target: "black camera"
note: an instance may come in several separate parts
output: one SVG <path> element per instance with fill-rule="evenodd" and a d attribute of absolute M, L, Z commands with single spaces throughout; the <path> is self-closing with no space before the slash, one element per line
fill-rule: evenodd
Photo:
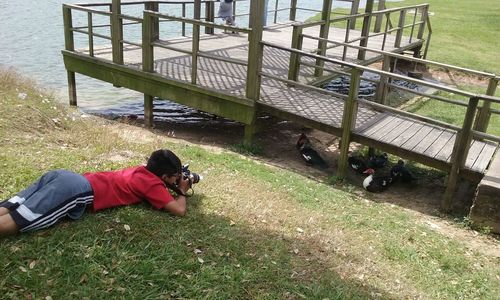
<path fill-rule="evenodd" d="M 198 183 L 203 177 L 200 175 L 189 170 L 189 164 L 187 164 L 182 166 L 182 170 L 181 170 L 183 178 L 185 179 L 189 179 L 190 185 Z"/>

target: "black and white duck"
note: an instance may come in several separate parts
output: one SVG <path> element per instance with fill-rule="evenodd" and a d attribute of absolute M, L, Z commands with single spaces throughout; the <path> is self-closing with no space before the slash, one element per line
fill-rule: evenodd
<path fill-rule="evenodd" d="M 393 180 L 391 176 L 374 176 L 375 171 L 371 167 L 364 172 L 364 173 L 369 175 L 364 179 L 363 184 L 363 186 L 367 191 L 375 193 L 381 192 L 387 189 L 392 182 Z"/>
<path fill-rule="evenodd" d="M 415 178 L 411 172 L 405 165 L 404 161 L 400 159 L 397 164 L 392 167 L 390 171 L 391 176 L 394 182 L 395 181 L 400 181 L 404 183 L 409 183 L 416 179 Z"/>
<path fill-rule="evenodd" d="M 367 166 L 370 168 L 375 169 L 383 168 L 387 163 L 388 161 L 388 157 L 387 153 L 382 153 L 382 154 L 370 156 L 368 160 Z"/>
<path fill-rule="evenodd" d="M 325 161 L 319 154 L 312 146 L 309 139 L 307 137 L 304 133 L 302 133 L 299 138 L 296 144 L 296 148 L 298 149 L 301 156 L 303 158 L 307 165 L 314 166 L 318 166 L 321 168 L 326 168 L 329 166 L 328 165 Z"/>
<path fill-rule="evenodd" d="M 349 156 L 348 159 L 348 163 L 351 168 L 358 173 L 364 173 L 368 168 L 367 163 L 366 163 L 364 158 L 360 156 Z"/>

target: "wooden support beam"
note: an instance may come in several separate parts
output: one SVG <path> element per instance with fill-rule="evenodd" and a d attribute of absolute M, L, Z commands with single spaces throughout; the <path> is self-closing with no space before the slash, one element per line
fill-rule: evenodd
<path fill-rule="evenodd" d="M 70 71 L 67 71 L 68 87 L 69 98 L 69 102 L 70 106 L 77 106 L 77 99 L 76 84 L 75 73 Z"/>
<path fill-rule="evenodd" d="M 417 39 L 422 39 L 424 34 L 425 28 L 428 21 L 428 6 L 425 6 L 421 8 L 421 17 L 420 21 L 422 22 L 419 27 L 417 34 Z"/>
<path fill-rule="evenodd" d="M 363 18 L 363 22 L 361 34 L 361 37 L 364 37 L 360 41 L 359 45 L 362 47 L 367 47 L 371 24 L 371 20 L 372 16 L 371 13 L 373 9 L 374 0 L 367 0 L 365 9 L 365 13 L 369 14 Z M 362 49 L 358 49 L 358 55 L 357 59 L 361 60 L 365 60 L 366 50 Z"/>
<path fill-rule="evenodd" d="M 356 121 L 358 103 L 357 100 L 358 96 L 360 79 L 361 75 L 361 70 L 355 69 L 351 69 L 351 75 L 349 92 L 349 96 L 344 105 L 342 124 L 342 134 L 340 148 L 340 155 L 338 165 L 338 177 L 345 177 L 347 169 L 348 161 L 347 163 L 350 142 L 350 138 L 351 132 L 355 125 Z"/>
<path fill-rule="evenodd" d="M 155 34 L 155 21 L 159 20 L 155 17 L 151 16 L 146 10 L 143 14 L 142 33 L 142 65 L 143 71 L 154 73 L 154 51 L 153 42 Z M 150 129 L 153 125 L 153 96 L 145 93 L 144 96 L 144 117 L 145 125 Z"/>
<path fill-rule="evenodd" d="M 300 68 L 300 58 L 301 60 L 300 54 L 296 53 L 291 53 L 290 56 L 289 68 L 288 79 L 293 81 L 297 81 L 298 79 Z M 303 40 L 302 32 L 303 26 L 297 26 L 293 25 L 292 39 L 291 48 L 302 50 L 302 46 Z"/>
<path fill-rule="evenodd" d="M 153 101 L 154 97 L 150 95 L 146 94 L 144 94 L 144 121 L 147 128 L 152 128 L 154 124 L 153 107 Z"/>
<path fill-rule="evenodd" d="M 455 193 L 457 183 L 460 176 L 460 171 L 464 166 L 469 151 L 472 135 L 472 127 L 479 100 L 480 99 L 474 97 L 470 98 L 462 128 L 458 133 L 455 142 L 452 154 L 452 167 L 448 179 L 446 190 L 442 200 L 441 206 L 443 210 L 450 211 L 454 193 Z"/>
<path fill-rule="evenodd" d="M 74 51 L 74 37 L 72 29 L 73 28 L 72 21 L 72 13 L 69 7 L 63 5 L 63 18 L 64 26 L 65 46 L 65 50 L 70 51 Z M 77 106 L 77 101 L 76 84 L 75 73 L 68 70 L 67 72 L 68 88 L 69 104 L 72 106 Z"/>
<path fill-rule="evenodd" d="M 382 24 L 384 16 L 383 14 L 377 14 L 374 28 L 374 32 L 378 32 L 377 33 L 381 31 Z M 379 0 L 377 10 L 380 11 L 385 9 L 385 0 Z"/>
<path fill-rule="evenodd" d="M 320 30 L 319 36 L 324 39 L 328 39 L 330 26 L 331 12 L 332 4 L 333 0 L 323 0 L 323 4 L 322 11 L 321 20 L 325 22 L 325 23 L 321 25 Z M 316 63 L 315 74 L 314 72 L 315 77 L 319 77 L 323 75 L 324 60 L 318 59 L 317 58 Z M 318 47 L 319 51 L 318 50 L 317 54 L 325 57 L 327 48 L 327 42 L 321 39 L 318 43 Z"/>
<path fill-rule="evenodd" d="M 375 99 L 376 102 L 382 104 L 387 105 L 388 85 L 388 76 L 384 75 L 381 74 L 380 77 L 378 85 L 376 90 Z M 388 55 L 383 55 L 383 59 L 382 70 L 388 72 L 390 71 L 391 65 L 391 57 Z"/>
<path fill-rule="evenodd" d="M 358 14 L 359 8 L 359 0 L 353 0 L 351 6 L 351 8 L 350 15 L 354 15 Z M 349 25 L 348 23 L 349 29 L 355 29 L 356 27 L 356 19 L 349 19 L 352 20 Z"/>
<path fill-rule="evenodd" d="M 290 5 L 290 11 L 289 20 L 291 21 L 295 21 L 296 19 L 297 4 L 297 0 L 291 0 Z"/>
<path fill-rule="evenodd" d="M 197 84 L 197 78 L 198 60 L 200 32 L 200 25 L 196 24 L 193 24 L 192 45 L 192 62 L 191 83 L 193 84 Z M 201 14 L 201 0 L 195 0 L 194 3 L 194 19 L 199 20 L 200 20 Z"/>
<path fill-rule="evenodd" d="M 484 99 L 482 107 L 479 109 L 474 128 L 474 130 L 482 132 L 486 132 L 488 127 L 491 114 L 491 102 Z M 485 95 L 494 96 L 499 82 L 498 78 L 490 78 L 487 90 Z"/>
<path fill-rule="evenodd" d="M 205 2 L 205 21 L 210 22 L 214 22 L 215 18 L 215 2 L 211 1 L 207 1 L 209 2 Z M 205 26 L 205 34 L 214 34 L 214 28 Z"/>
<path fill-rule="evenodd" d="M 260 74 L 262 66 L 263 50 L 263 45 L 261 44 L 263 33 L 263 18 L 265 5 L 264 0 L 251 0 L 250 17 L 250 24 L 252 24 L 252 30 L 249 36 L 249 44 L 246 91 L 246 98 L 251 99 L 255 103 L 259 100 L 260 94 L 261 78 Z M 251 144 L 257 126 L 256 121 L 256 106 L 254 106 L 254 115 L 253 120 L 250 124 L 246 124 L 244 143 L 247 144 Z"/>
<path fill-rule="evenodd" d="M 156 18 L 155 18 L 152 25 L 153 27 L 153 32 L 152 36 L 154 42 L 155 41 L 159 39 L 159 20 Z M 157 2 L 147 2 L 143 5 L 145 6 L 145 10 L 149 10 L 151 11 L 158 12 L 159 10 L 159 3 Z"/>
<path fill-rule="evenodd" d="M 112 52 L 113 62 L 121 65 L 124 63 L 123 56 L 123 42 L 122 44 L 123 36 L 123 21 L 120 17 L 121 11 L 121 0 L 112 0 L 111 8 L 112 12 L 111 19 L 111 30 Z"/>
<path fill-rule="evenodd" d="M 400 13 L 398 25 L 394 47 L 399 48 L 401 45 L 401 43 L 403 35 L 405 23 L 406 14 L 406 10 L 401 10 Z"/>

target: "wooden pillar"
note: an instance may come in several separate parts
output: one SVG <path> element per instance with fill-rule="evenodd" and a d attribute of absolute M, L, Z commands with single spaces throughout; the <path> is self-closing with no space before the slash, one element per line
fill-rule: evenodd
<path fill-rule="evenodd" d="M 193 84 L 197 84 L 197 73 L 198 57 L 199 47 L 200 29 L 200 25 L 194 24 L 193 23 L 192 45 L 192 62 L 191 83 Z M 194 9 L 193 16 L 194 14 L 194 19 L 199 20 L 200 20 L 201 12 L 201 0 L 195 0 L 194 3 Z"/>
<path fill-rule="evenodd" d="M 387 105 L 388 85 L 388 76 L 384 75 L 381 74 L 380 77 L 379 82 L 377 86 L 375 97 L 375 101 L 378 103 L 382 104 Z M 383 58 L 382 70 L 388 72 L 390 72 L 390 67 L 391 57 L 388 55 L 384 55 Z"/>
<path fill-rule="evenodd" d="M 112 50 L 112 54 L 113 62 L 122 65 L 124 61 L 123 60 L 123 42 L 122 44 L 123 36 L 123 22 L 120 17 L 121 11 L 121 0 L 112 0 L 111 8 L 112 12 L 111 21 L 111 32 Z"/>
<path fill-rule="evenodd" d="M 428 6 L 425 6 L 421 8 L 421 22 L 422 22 L 419 27 L 417 34 L 417 39 L 422 39 L 424 34 L 425 28 L 428 21 Z"/>
<path fill-rule="evenodd" d="M 153 39 L 154 41 L 159 39 L 159 20 L 155 18 L 152 25 L 153 27 Z M 151 11 L 158 12 L 159 10 L 159 3 L 157 2 L 146 2 L 145 5 L 145 9 Z"/>
<path fill-rule="evenodd" d="M 374 32 L 380 32 L 381 30 L 382 23 L 384 16 L 383 14 L 377 14 L 374 28 Z M 380 11 L 385 9 L 385 0 L 379 0 L 377 10 Z"/>
<path fill-rule="evenodd" d="M 207 2 L 205 2 L 205 20 L 208 22 L 212 22 L 212 24 L 215 20 L 215 2 L 211 1 Z M 208 34 L 214 34 L 214 28 L 212 27 L 205 26 L 205 33 Z"/>
<path fill-rule="evenodd" d="M 359 8 L 359 0 L 353 0 L 351 6 L 351 8 L 350 15 L 354 15 L 358 14 Z M 355 29 L 356 27 L 356 18 L 353 18 L 349 25 L 348 25 L 350 29 Z"/>
<path fill-rule="evenodd" d="M 474 128 L 474 130 L 484 132 L 486 132 L 488 127 L 491 114 L 491 102 L 484 99 L 482 107 L 479 109 Z M 490 96 L 494 96 L 499 82 L 499 78 L 492 77 L 494 78 L 490 78 L 486 94 Z"/>
<path fill-rule="evenodd" d="M 395 44 L 394 42 L 394 47 L 398 48 L 401 46 L 401 42 L 403 34 L 405 22 L 406 14 L 406 10 L 402 9 L 400 13 L 398 25 L 398 29 L 396 35 Z"/>
<path fill-rule="evenodd" d="M 150 13 L 145 11 L 143 14 L 142 33 L 142 65 L 143 71 L 148 72 L 154 72 L 154 48 L 152 44 L 154 37 L 154 22 L 153 18 Z M 148 128 L 153 126 L 153 96 L 148 94 L 144 94 L 144 112 L 145 124 Z"/>
<path fill-rule="evenodd" d="M 320 30 L 320 37 L 324 39 L 328 39 L 330 26 L 331 12 L 332 4 L 333 0 L 323 0 L 322 14 L 321 18 L 325 23 L 321 25 Z M 324 60 L 320 59 L 316 60 L 315 76 L 318 77 L 322 76 L 323 72 Z M 319 55 L 324 56 L 326 55 L 327 41 L 318 41 L 318 47 L 319 51 L 316 53 Z"/>
<path fill-rule="evenodd" d="M 449 176 L 445 193 L 442 200 L 441 206 L 443 210 L 448 211 L 451 209 L 452 200 L 459 177 L 460 168 L 463 168 L 469 151 L 472 135 L 472 126 L 477 107 L 479 102 L 478 98 L 473 97 L 469 99 L 469 102 L 465 116 L 464 122 L 461 130 L 457 134 L 451 158 L 452 166 Z"/>
<path fill-rule="evenodd" d="M 373 9 L 374 0 L 367 0 L 365 9 L 365 13 L 369 13 L 369 15 L 364 17 L 363 19 L 363 23 L 362 27 L 361 36 L 365 38 L 361 39 L 359 45 L 362 47 L 367 47 L 368 43 L 368 37 L 370 32 L 371 20 L 372 16 L 371 13 Z M 366 50 L 360 49 L 358 51 L 358 57 L 356 57 L 360 60 L 365 60 Z"/>
<path fill-rule="evenodd" d="M 259 100 L 260 94 L 260 90 L 261 78 L 259 74 L 262 66 L 263 50 L 263 45 L 261 44 L 263 32 L 263 14 L 265 5 L 264 0 L 251 0 L 250 17 L 251 18 L 252 30 L 249 37 L 249 46 L 246 88 L 246 98 L 253 100 L 255 104 Z M 256 131 L 256 114 L 257 116 L 256 106 L 254 106 L 254 112 L 253 119 L 250 123 L 245 125 L 245 130 L 244 143 L 248 145 L 252 143 L 253 137 Z"/>
<path fill-rule="evenodd" d="M 72 19 L 72 13 L 70 8 L 64 5 L 63 6 L 63 16 L 64 26 L 65 46 L 65 50 L 70 51 L 74 51 L 74 38 L 72 28 L 73 30 Z M 72 106 L 77 106 L 77 99 L 76 86 L 75 73 L 68 70 L 67 73 L 68 88 L 69 104 Z"/>
<path fill-rule="evenodd" d="M 290 13 L 289 20 L 292 21 L 296 21 L 296 16 L 297 4 L 297 0 L 291 0 L 290 5 Z"/>
<path fill-rule="evenodd" d="M 351 77 L 350 84 L 349 95 L 344 105 L 343 113 L 342 126 L 342 134 L 340 146 L 340 155 L 338 165 L 338 177 L 345 177 L 347 169 L 348 161 L 347 163 L 350 141 L 350 136 L 352 128 L 354 128 L 356 120 L 358 103 L 357 101 L 361 74 L 361 70 L 357 69 L 351 69 Z"/>
<path fill-rule="evenodd" d="M 300 62 L 301 56 L 297 53 L 291 53 L 290 56 L 289 68 L 288 79 L 290 80 L 297 81 L 298 79 L 300 67 Z M 294 24 L 293 27 L 291 48 L 302 50 L 302 44 L 303 40 L 302 31 L 303 27 L 298 24 Z"/>

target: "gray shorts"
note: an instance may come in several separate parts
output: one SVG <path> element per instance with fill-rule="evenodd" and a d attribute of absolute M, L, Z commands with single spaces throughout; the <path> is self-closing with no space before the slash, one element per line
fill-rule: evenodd
<path fill-rule="evenodd" d="M 84 176 L 69 171 L 61 170 L 46 172 L 40 179 L 27 188 L 10 199 L 0 203 L 0 207 L 4 207 L 8 209 L 10 214 L 19 228 L 21 232 L 35 230 L 45 228 L 51 226 L 62 218 L 67 217 L 74 219 L 79 219 L 83 214 L 87 205 L 92 204 L 93 200 L 93 192 L 90 184 Z"/>

